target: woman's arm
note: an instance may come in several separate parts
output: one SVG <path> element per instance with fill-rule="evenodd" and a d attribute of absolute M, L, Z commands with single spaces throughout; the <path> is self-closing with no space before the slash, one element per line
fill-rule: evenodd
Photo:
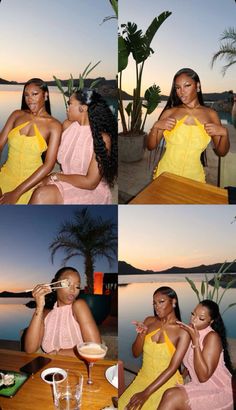
<path fill-rule="evenodd" d="M 0 199 L 0 204 L 15 204 L 22 194 L 23 194 L 33 187 L 37 185 L 53 168 L 56 161 L 57 153 L 60 141 L 61 133 L 61 124 L 58 122 L 54 122 L 50 135 L 48 145 L 45 161 L 31 176 L 24 181 L 12 191 L 5 193 Z"/>
<path fill-rule="evenodd" d="M 228 132 L 227 128 L 222 125 L 217 113 L 213 110 L 210 111 L 211 122 L 205 124 L 205 128 L 206 132 L 210 135 L 214 144 L 216 154 L 219 156 L 224 156 L 228 153 L 230 146 Z"/>
<path fill-rule="evenodd" d="M 127 410 L 131 410 L 140 409 L 145 402 L 150 396 L 152 394 L 157 390 L 170 379 L 179 368 L 185 354 L 189 345 L 190 337 L 186 332 L 181 332 L 180 336 L 178 340 L 175 353 L 172 358 L 169 365 L 157 378 L 157 379 L 141 392 L 137 393 L 133 395 L 128 405 L 127 406 Z"/>
<path fill-rule="evenodd" d="M 199 342 L 196 342 L 194 349 L 194 368 L 198 378 L 201 383 L 205 382 L 211 377 L 215 370 L 218 364 L 221 352 L 222 352 L 222 346 L 219 335 L 214 332 L 210 332 L 206 337 L 204 341 L 204 345 L 202 351 L 200 347 Z"/>
<path fill-rule="evenodd" d="M 97 326 L 90 310 L 87 304 L 84 300 L 80 299 L 78 299 L 73 305 L 73 311 L 76 318 L 80 326 L 82 337 L 84 342 L 92 342 L 101 343 L 101 337 Z"/>
<path fill-rule="evenodd" d="M 47 286 L 37 285 L 33 290 L 32 294 L 36 302 L 36 308 L 28 328 L 25 335 L 24 350 L 28 353 L 33 353 L 37 351 L 41 345 L 44 333 L 44 320 L 48 312 L 49 311 L 44 309 L 45 301 L 45 295 L 51 292 L 51 288 Z"/>
<path fill-rule="evenodd" d="M 142 354 L 145 337 L 148 332 L 148 325 L 150 325 L 153 321 L 153 317 L 148 317 L 143 321 L 145 322 L 140 322 L 134 321 L 132 322 L 136 327 L 137 336 L 133 344 L 132 345 L 132 350 L 133 356 L 137 358 L 138 357 Z"/>
<path fill-rule="evenodd" d="M 155 122 L 148 135 L 147 140 L 147 149 L 152 150 L 158 146 L 163 135 L 163 131 L 165 130 L 169 130 L 170 131 L 174 127 L 176 123 L 176 119 L 171 116 L 172 111 L 171 110 L 168 110 L 164 111 L 160 118 Z"/>
<path fill-rule="evenodd" d="M 70 174 L 58 173 L 54 174 L 57 178 L 59 181 L 66 182 L 72 185 L 77 188 L 90 190 L 94 190 L 102 179 L 102 176 L 100 172 L 96 158 L 95 153 L 93 153 L 92 159 L 91 159 L 88 170 L 86 175 Z M 111 145 L 111 140 L 108 134 L 102 134 L 102 135 L 105 146 L 109 154 L 110 151 Z"/>

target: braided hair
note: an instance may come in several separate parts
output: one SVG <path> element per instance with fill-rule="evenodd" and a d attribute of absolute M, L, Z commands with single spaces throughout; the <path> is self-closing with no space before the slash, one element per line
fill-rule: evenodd
<path fill-rule="evenodd" d="M 118 155 L 117 138 L 118 133 L 117 128 L 117 121 L 115 117 L 106 102 L 101 96 L 101 95 L 94 90 L 89 89 L 77 90 L 73 95 L 80 103 L 88 106 L 88 114 L 93 140 L 94 150 L 100 173 L 106 182 L 112 187 L 117 174 Z M 101 133 L 106 133 L 109 135 L 111 142 L 111 148 L 109 153 L 107 149 Z"/>
<path fill-rule="evenodd" d="M 224 361 L 226 366 L 232 375 L 233 372 L 233 368 L 230 357 L 228 349 L 228 344 L 226 336 L 226 331 L 225 326 L 220 313 L 218 304 L 211 300 L 206 299 L 206 300 L 201 301 L 200 304 L 208 309 L 209 313 L 210 316 L 213 321 L 211 325 L 212 329 L 218 334 L 221 340 L 223 349 L 224 357 Z"/>
<path fill-rule="evenodd" d="M 50 310 L 54 308 L 53 307 L 57 300 L 57 295 L 55 291 L 53 291 L 45 296 L 45 308 Z M 61 275 L 65 272 L 69 270 L 75 272 L 79 274 L 77 270 L 75 268 L 67 266 L 62 268 L 57 271 L 54 277 L 51 281 L 51 284 L 60 280 Z"/>
<path fill-rule="evenodd" d="M 50 116 L 51 114 L 51 109 L 49 95 L 49 90 L 47 85 L 44 81 L 39 78 L 32 78 L 25 83 L 23 90 L 21 105 L 21 110 L 26 110 L 28 109 L 28 105 L 26 104 L 25 97 L 24 92 L 25 94 L 25 89 L 28 85 L 33 84 L 37 85 L 45 94 L 47 91 L 48 97 L 45 101 L 45 109 Z"/>

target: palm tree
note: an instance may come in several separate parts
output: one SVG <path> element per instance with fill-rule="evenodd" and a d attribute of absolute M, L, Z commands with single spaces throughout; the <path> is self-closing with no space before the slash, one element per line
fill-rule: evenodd
<path fill-rule="evenodd" d="M 117 225 L 110 219 L 103 220 L 100 216 L 94 217 L 88 208 L 82 208 L 82 210 L 76 211 L 73 221 L 67 221 L 61 225 L 59 232 L 49 247 L 51 253 L 52 263 L 57 249 L 63 249 L 66 255 L 63 261 L 63 265 L 71 258 L 75 256 L 82 256 L 84 259 L 85 273 L 87 281 L 88 292 L 92 294 L 94 281 L 93 276 L 96 259 L 103 258 L 108 260 L 110 267 L 117 259 Z"/>
<path fill-rule="evenodd" d="M 215 62 L 218 58 L 223 58 L 226 60 L 227 64 L 223 66 L 222 70 L 222 74 L 225 75 L 226 72 L 229 67 L 236 63 L 236 29 L 231 27 L 224 31 L 220 39 L 220 41 L 225 42 L 221 44 L 219 51 L 218 51 L 213 55 L 211 63 L 212 68 Z"/>

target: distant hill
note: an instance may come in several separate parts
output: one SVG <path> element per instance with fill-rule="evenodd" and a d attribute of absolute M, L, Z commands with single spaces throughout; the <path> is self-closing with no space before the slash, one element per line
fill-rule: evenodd
<path fill-rule="evenodd" d="M 116 98 L 117 96 L 117 84 L 116 80 L 107 80 L 103 77 L 99 77 L 95 79 L 85 79 L 84 83 L 86 88 L 89 88 L 92 82 L 99 79 L 100 80 L 96 87 L 99 93 L 104 97 Z M 0 79 L 0 84 L 18 85 L 25 84 L 21 82 L 12 81 L 8 81 L 1 78 Z M 56 82 L 53 80 L 51 81 L 45 81 L 48 86 L 56 86 Z M 62 86 L 66 88 L 68 81 L 68 79 L 64 79 L 66 80 L 61 80 Z M 79 80 L 74 80 L 74 85 L 76 88 L 79 84 Z"/>
<path fill-rule="evenodd" d="M 16 298 L 23 297 L 25 298 L 32 297 L 32 292 L 20 292 L 16 293 L 18 292 L 2 291 L 4 292 L 0 292 L 0 297 L 6 297 L 4 298 L 13 297 L 18 297 Z"/>
<path fill-rule="evenodd" d="M 231 94 L 226 91 L 225 92 L 219 93 L 207 93 L 203 94 L 203 100 L 206 102 L 215 102 L 224 101 L 232 103 L 231 102 L 232 94 Z M 125 100 L 132 100 L 133 96 L 124 91 L 122 91 L 122 98 Z M 161 99 L 162 101 L 166 101 L 168 100 L 168 96 L 164 95 L 161 95 Z"/>
<path fill-rule="evenodd" d="M 182 273 L 217 273 L 222 265 L 222 263 L 218 263 L 209 265 L 204 265 L 204 264 L 194 267 L 187 268 L 174 266 L 165 270 L 160 271 L 144 270 L 134 267 L 124 261 L 119 261 L 118 264 L 118 269 L 119 275 L 123 275 L 144 274 L 160 274 L 177 273 L 175 274 Z M 236 272 L 236 263 L 234 263 L 227 272 Z"/>

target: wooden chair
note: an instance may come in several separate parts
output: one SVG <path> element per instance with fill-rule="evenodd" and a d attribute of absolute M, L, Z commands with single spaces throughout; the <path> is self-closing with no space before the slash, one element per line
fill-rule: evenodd
<path fill-rule="evenodd" d="M 124 391 L 125 389 L 125 384 L 124 371 L 124 367 L 123 362 L 124 361 L 118 360 L 118 396 L 119 398 Z"/>

